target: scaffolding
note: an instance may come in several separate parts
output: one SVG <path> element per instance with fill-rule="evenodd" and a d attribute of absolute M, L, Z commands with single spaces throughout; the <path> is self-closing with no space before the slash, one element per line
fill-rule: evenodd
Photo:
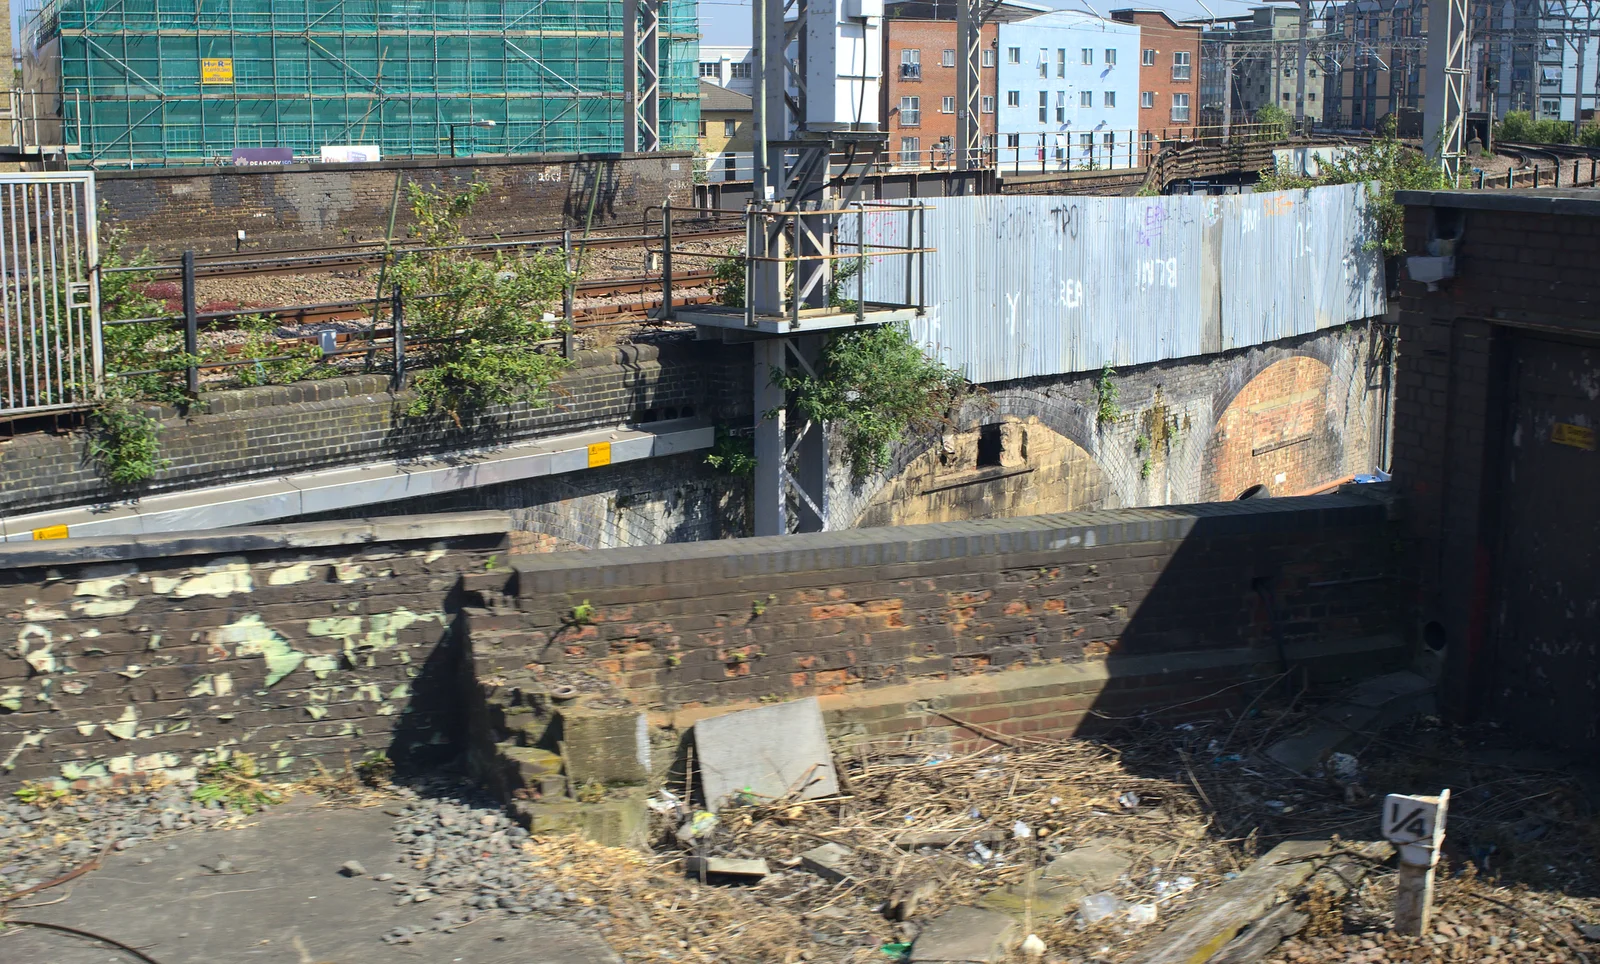
<path fill-rule="evenodd" d="M 214 162 L 238 148 L 276 147 L 315 157 L 329 145 L 377 145 L 385 156 L 434 156 L 446 152 L 455 127 L 464 153 L 614 152 L 624 149 L 625 118 L 633 103 L 624 82 L 634 79 L 624 20 L 636 5 L 624 0 L 96 0 L 47 0 L 27 12 L 23 85 L 61 98 L 60 112 L 83 143 L 73 165 L 125 167 Z M 666 149 L 694 149 L 699 125 L 697 0 L 662 0 L 658 28 L 660 142 Z"/>

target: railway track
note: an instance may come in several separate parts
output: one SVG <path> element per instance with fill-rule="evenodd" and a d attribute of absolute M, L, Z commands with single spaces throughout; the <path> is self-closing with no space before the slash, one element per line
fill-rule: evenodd
<path fill-rule="evenodd" d="M 1519 186 L 1578 187 L 1595 185 L 1600 174 L 1600 149 L 1580 145 L 1512 143 L 1503 142 L 1495 146 L 1496 153 L 1518 159 L 1526 168 L 1512 173 L 1513 184 L 1520 180 L 1526 183 Z M 1498 178 L 1490 178 L 1487 185 L 1493 186 Z"/>
<path fill-rule="evenodd" d="M 247 258 L 239 255 L 202 255 L 196 257 L 196 278 L 248 277 L 270 275 L 323 273 L 372 267 L 382 264 L 385 258 L 384 242 L 362 242 L 340 249 L 314 248 L 281 250 Z M 471 239 L 459 246 L 459 250 L 488 255 L 497 251 L 560 247 L 563 242 L 563 231 L 547 231 L 505 237 Z M 744 236 L 745 227 L 706 219 L 674 223 L 674 243 Z M 595 234 L 586 239 L 573 238 L 574 250 L 646 246 L 661 243 L 659 230 L 652 232 L 640 231 L 623 234 Z M 181 266 L 164 264 L 151 267 L 149 273 L 152 278 L 169 280 L 181 277 Z M 395 242 L 388 257 L 392 259 L 418 248 L 414 241 Z"/>

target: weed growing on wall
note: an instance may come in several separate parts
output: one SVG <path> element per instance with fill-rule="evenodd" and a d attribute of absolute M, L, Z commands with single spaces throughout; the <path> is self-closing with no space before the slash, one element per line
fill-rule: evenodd
<path fill-rule="evenodd" d="M 1096 415 L 1097 424 L 1101 426 L 1114 423 L 1121 418 L 1122 413 L 1119 406 L 1120 390 L 1114 380 L 1116 373 L 1112 365 L 1107 361 L 1096 385 L 1097 410 Z"/>
<path fill-rule="evenodd" d="M 1392 122 L 1384 127 L 1370 143 L 1350 148 L 1322 166 L 1319 176 L 1308 177 L 1280 168 L 1262 170 L 1256 191 L 1302 189 L 1317 186 L 1363 183 L 1369 184 L 1369 212 L 1375 219 L 1376 239 L 1371 244 L 1388 256 L 1398 256 L 1404 252 L 1404 208 L 1394 200 L 1395 192 L 1401 190 L 1435 190 L 1448 188 L 1439 161 L 1401 143 L 1394 135 Z"/>
<path fill-rule="evenodd" d="M 543 319 L 547 310 L 558 301 L 570 277 L 559 255 L 547 254 L 520 257 L 500 252 L 487 259 L 452 247 L 466 243 L 462 225 L 489 190 L 480 182 L 458 190 L 407 183 L 407 189 L 417 237 L 427 249 L 409 254 L 399 260 L 391 273 L 406 302 L 406 335 L 426 367 L 411 378 L 415 399 L 406 413 L 413 416 L 447 414 L 459 425 L 488 406 L 537 401 L 548 384 L 567 366 L 565 360 L 540 346 L 557 334 L 553 323 Z"/>
<path fill-rule="evenodd" d="M 122 487 L 134 486 L 149 479 L 169 463 L 160 457 L 159 421 L 140 410 L 137 403 L 123 396 L 113 396 L 89 415 L 87 444 L 90 457 L 106 481 L 113 486 Z"/>
<path fill-rule="evenodd" d="M 715 443 L 705 459 L 706 464 L 719 471 L 735 477 L 746 477 L 751 475 L 756 465 L 753 440 L 749 435 L 735 435 L 719 424 L 716 429 Z"/>
<path fill-rule="evenodd" d="M 797 368 L 777 377 L 775 382 L 794 394 L 794 403 L 799 412 L 814 422 L 831 424 L 843 437 L 845 451 L 855 475 L 861 477 L 888 466 L 891 444 L 912 431 L 928 431 L 945 422 L 946 415 L 969 389 L 958 371 L 926 356 L 912 339 L 908 327 L 902 324 L 846 331 L 831 337 L 819 357 L 815 377 Z"/>

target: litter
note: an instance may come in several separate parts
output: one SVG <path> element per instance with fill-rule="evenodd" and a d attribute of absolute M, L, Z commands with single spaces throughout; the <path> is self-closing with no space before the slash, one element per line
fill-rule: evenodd
<path fill-rule="evenodd" d="M 1019 820 L 1014 823 L 1012 830 L 1012 835 L 1013 839 L 1027 839 L 1032 836 L 1032 832 L 1028 825 L 1024 822 Z"/>
<path fill-rule="evenodd" d="M 1171 899 L 1182 895 L 1197 886 L 1197 881 L 1193 877 L 1183 876 L 1171 881 L 1158 881 L 1155 888 L 1156 896 L 1158 901 Z"/>
<path fill-rule="evenodd" d="M 1043 940 L 1036 935 L 1030 933 L 1021 944 L 1020 948 L 1024 955 L 1030 958 L 1038 958 L 1043 956 L 1047 948 Z"/>
<path fill-rule="evenodd" d="M 1101 892 L 1082 897 L 1079 902 L 1079 912 L 1084 924 L 1092 924 L 1121 913 L 1128 907 L 1127 903 L 1109 892 Z"/>
<path fill-rule="evenodd" d="M 1125 791 L 1116 798 L 1118 803 L 1124 810 L 1134 810 L 1139 806 L 1141 798 L 1137 793 L 1130 791 Z"/>

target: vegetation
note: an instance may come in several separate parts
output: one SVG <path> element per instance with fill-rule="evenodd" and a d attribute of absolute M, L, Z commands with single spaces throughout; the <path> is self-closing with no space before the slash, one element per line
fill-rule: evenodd
<path fill-rule="evenodd" d="M 570 277 L 560 256 L 551 253 L 519 258 L 499 251 L 491 259 L 465 255 L 459 250 L 438 250 L 466 243 L 462 225 L 489 190 L 486 184 L 474 183 L 458 192 L 409 182 L 406 186 L 417 238 L 429 249 L 408 254 L 397 262 L 391 275 L 405 298 L 407 339 L 418 346 L 427 366 L 411 379 L 415 397 L 408 415 L 447 414 L 459 425 L 488 406 L 518 402 L 537 402 L 545 387 L 567 366 L 564 358 L 540 350 L 540 344 L 556 335 L 553 324 L 543 319 L 548 308 L 558 301 Z"/>
<path fill-rule="evenodd" d="M 1260 137 L 1282 139 L 1290 136 L 1293 126 L 1293 115 L 1281 107 L 1274 104 L 1267 104 L 1258 109 L 1254 115 Z"/>
<path fill-rule="evenodd" d="M 1530 112 L 1523 111 L 1511 111 L 1505 115 L 1495 129 L 1495 140 L 1513 143 L 1567 143 L 1573 141 L 1573 128 L 1571 123 L 1553 119 L 1535 119 Z M 1585 146 L 1600 147 L 1600 125 L 1590 125 L 1579 129 L 1577 143 Z"/>
<path fill-rule="evenodd" d="M 912 431 L 927 431 L 946 421 L 946 414 L 968 390 L 959 372 L 924 355 L 904 324 L 845 331 L 830 338 L 815 365 L 816 376 L 794 369 L 777 377 L 774 382 L 793 394 L 796 410 L 812 421 L 831 424 L 843 437 L 845 451 L 855 474 L 861 477 L 888 466 L 891 444 Z"/>
<path fill-rule="evenodd" d="M 728 307 L 743 308 L 745 304 L 745 265 L 743 257 L 736 248 L 730 248 L 727 256 L 716 261 L 713 265 L 713 280 L 711 286 L 716 292 L 718 304 Z"/>
<path fill-rule="evenodd" d="M 1441 189 L 1449 187 L 1438 160 L 1402 144 L 1396 137 L 1391 122 L 1369 144 L 1348 148 L 1333 161 L 1324 163 L 1318 176 L 1308 177 L 1281 168 L 1262 171 L 1257 191 L 1289 190 L 1327 185 L 1366 183 L 1372 185 L 1370 209 L 1376 218 L 1378 239 L 1371 243 L 1386 255 L 1400 255 L 1404 249 L 1403 221 L 1405 209 L 1394 200 L 1395 191 Z"/>
<path fill-rule="evenodd" d="M 223 806 L 249 814 L 270 805 L 282 802 L 283 796 L 268 784 L 257 780 L 258 768 L 253 756 L 243 753 L 234 753 L 229 758 L 211 763 L 202 772 L 199 784 L 191 795 L 194 800 L 206 804 L 221 802 Z"/>
<path fill-rule="evenodd" d="M 234 320 L 245 337 L 238 350 L 237 360 L 258 359 L 254 364 L 232 367 L 233 383 L 242 388 L 272 384 L 288 384 L 338 370 L 320 364 L 323 357 L 319 346 L 302 343 L 286 345 L 273 337 L 277 325 L 271 320 L 259 315 L 245 315 Z M 206 362 L 227 361 L 227 352 L 207 353 Z"/>
<path fill-rule="evenodd" d="M 756 464 L 753 440 L 749 435 L 735 435 L 719 424 L 716 430 L 715 442 L 710 452 L 705 459 L 706 463 L 721 472 L 738 477 L 746 477 L 752 474 Z"/>
<path fill-rule="evenodd" d="M 1118 403 L 1120 396 L 1120 390 L 1114 380 L 1116 371 L 1108 361 L 1104 366 L 1096 388 L 1097 403 L 1096 422 L 1101 426 L 1115 422 L 1121 418 L 1122 413 Z"/>
<path fill-rule="evenodd" d="M 108 483 L 117 487 L 134 486 L 147 480 L 170 463 L 160 457 L 160 422 L 141 410 L 138 403 L 121 394 L 113 394 L 89 416 L 87 445 L 90 457 Z"/>

